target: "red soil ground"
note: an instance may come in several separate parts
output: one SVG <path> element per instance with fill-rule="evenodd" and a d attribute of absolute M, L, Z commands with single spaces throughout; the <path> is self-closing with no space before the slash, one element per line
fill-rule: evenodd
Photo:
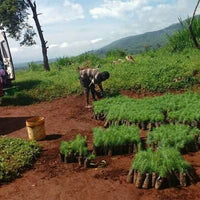
<path fill-rule="evenodd" d="M 4 135 L 12 137 L 28 138 L 25 123 L 26 119 L 32 116 L 44 116 L 47 136 L 45 140 L 39 142 L 44 149 L 41 156 L 32 169 L 28 170 L 19 178 L 8 184 L 0 185 L 0 199 L 5 200 L 72 200 L 76 199 L 83 200 L 96 200 L 101 199 L 130 200 L 167 200 L 171 199 L 176 200 L 200 200 L 200 182 L 194 185 L 189 186 L 185 188 L 173 188 L 161 190 L 150 189 L 148 190 L 138 189 L 132 184 L 126 184 L 126 176 L 131 165 L 133 155 L 105 157 L 108 164 L 106 168 L 83 169 L 79 168 L 77 164 L 65 164 L 60 161 L 59 152 L 59 145 L 62 140 L 66 140 L 73 139 L 77 133 L 88 136 L 89 147 L 92 147 L 92 128 L 98 126 L 102 126 L 104 123 L 92 119 L 92 111 L 84 108 L 84 96 L 72 96 L 55 100 L 51 102 L 47 102 L 29 106 L 17 107 L 0 107 L 0 135 Z M 195 153 L 190 153 L 184 157 L 194 166 L 198 175 L 200 176 L 200 151 Z"/>

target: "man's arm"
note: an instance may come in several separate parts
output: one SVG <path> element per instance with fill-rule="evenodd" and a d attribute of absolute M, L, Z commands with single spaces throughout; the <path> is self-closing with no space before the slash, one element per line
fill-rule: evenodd
<path fill-rule="evenodd" d="M 102 83 L 99 83 L 98 85 L 102 93 L 105 92 L 103 90 Z"/>

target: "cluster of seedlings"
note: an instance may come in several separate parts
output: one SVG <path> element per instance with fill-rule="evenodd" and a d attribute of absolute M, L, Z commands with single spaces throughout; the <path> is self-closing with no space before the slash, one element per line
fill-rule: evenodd
<path fill-rule="evenodd" d="M 112 126 L 107 129 L 97 128 L 93 129 L 93 147 L 95 155 L 110 155 L 108 156 L 137 152 L 139 148 L 140 150 L 141 143 L 139 133 L 139 129 L 136 127 L 130 126 L 130 127 L 123 125 L 121 126 Z"/>
<path fill-rule="evenodd" d="M 132 166 L 130 170 L 127 178 L 127 182 L 135 184 L 137 188 L 142 188 L 146 189 L 155 187 L 157 189 L 179 185 L 183 187 L 187 186 L 189 184 L 197 182 L 196 176 L 190 164 L 182 158 L 181 153 L 176 150 L 172 148 L 161 148 L 154 152 L 152 149 L 148 149 L 145 151 L 141 151 L 136 154 L 133 161 Z"/>
<path fill-rule="evenodd" d="M 20 177 L 22 173 L 25 169 L 30 168 L 39 156 L 41 149 L 38 143 L 34 141 L 27 141 L 23 139 L 17 138 L 15 138 L 1 137 L 0 142 L 0 184 L 3 182 L 7 182 L 12 180 L 16 178 L 16 177 Z"/>
<path fill-rule="evenodd" d="M 200 104 L 200 95 L 193 93 L 185 93 L 187 94 L 174 95 L 168 94 L 164 96 L 152 98 L 138 99 L 133 99 L 126 97 L 121 96 L 105 99 L 100 101 L 94 102 L 94 115 L 95 119 L 100 120 L 105 120 L 105 127 L 109 127 L 111 125 L 123 125 L 121 124 L 130 125 L 135 125 L 142 129 L 147 130 L 151 130 L 155 127 L 159 127 L 163 124 L 173 123 L 173 124 L 177 123 L 190 125 L 192 127 L 200 127 L 200 114 L 198 111 Z"/>
<path fill-rule="evenodd" d="M 62 141 L 60 145 L 60 154 L 62 162 L 69 163 L 78 163 L 80 167 L 88 168 L 91 167 L 105 167 L 107 163 L 103 160 L 99 162 L 95 161 L 95 157 L 96 157 L 94 154 L 89 152 L 87 148 L 87 144 L 86 142 L 87 138 L 82 136 L 79 134 L 77 134 L 75 139 L 67 142 L 68 141 Z"/>
<path fill-rule="evenodd" d="M 181 152 L 181 153 L 185 153 L 193 151 L 197 151 L 199 150 L 200 142 L 200 130 L 195 127 L 193 128 L 187 125 L 177 124 L 174 125 L 170 124 L 168 125 L 162 125 L 161 127 L 155 128 L 150 132 L 149 130 L 147 137 L 147 142 L 148 146 L 155 150 L 162 147 L 171 147 Z"/>
<path fill-rule="evenodd" d="M 195 93 L 187 93 L 185 94 L 175 95 L 169 94 L 160 97 L 140 99 L 133 99 L 126 97 L 120 96 L 102 100 L 94 103 L 94 115 L 95 119 L 106 121 L 105 126 L 107 130 L 99 129 L 94 129 L 94 145 L 96 152 L 107 154 L 115 154 L 116 150 L 110 147 L 111 142 L 113 139 L 108 135 L 110 134 L 116 137 L 115 145 L 117 142 L 117 138 L 120 138 L 120 132 L 124 131 L 119 129 L 119 126 L 136 129 L 137 126 L 139 129 L 148 130 L 146 145 L 147 150 L 137 152 L 134 158 L 133 163 L 127 178 L 127 182 L 135 184 L 137 188 L 151 188 L 155 187 L 157 189 L 179 185 L 182 186 L 186 186 L 197 181 L 197 176 L 194 172 L 193 168 L 181 157 L 181 153 L 186 153 L 192 151 L 198 151 L 200 144 L 200 132 L 198 128 L 200 127 L 200 115 L 198 111 L 200 104 L 200 95 Z M 99 134 L 106 140 L 98 139 Z M 126 144 L 127 148 L 130 148 L 130 144 Z M 121 148 L 116 148 L 118 154 L 120 149 Z M 127 153 L 132 153 L 128 149 Z M 97 142 L 95 139 L 97 136 Z"/>

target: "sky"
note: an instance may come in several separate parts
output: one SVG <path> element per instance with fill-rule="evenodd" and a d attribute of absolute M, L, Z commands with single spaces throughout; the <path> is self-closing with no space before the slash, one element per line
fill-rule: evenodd
<path fill-rule="evenodd" d="M 178 18 L 180 17 L 184 19 L 191 16 L 195 7 L 197 0 L 55 0 L 36 0 L 38 13 L 40 13 L 39 18 L 41 24 L 45 39 L 48 43 L 48 58 L 59 58 L 65 56 L 75 56 L 88 51 L 100 48 L 114 41 L 124 37 L 141 34 L 147 32 L 159 30 L 178 22 Z M 37 36 L 36 39 L 37 44 L 31 47 L 20 46 L 19 43 L 10 38 L 8 38 L 9 43 L 14 63 L 28 62 L 42 60 L 42 56 L 40 40 Z M 35 25 L 30 11 L 29 23 L 35 27 Z M 197 14 L 200 13 L 198 8 Z"/>

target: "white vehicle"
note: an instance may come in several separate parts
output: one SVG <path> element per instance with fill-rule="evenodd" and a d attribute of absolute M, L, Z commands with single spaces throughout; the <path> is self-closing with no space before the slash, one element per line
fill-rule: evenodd
<path fill-rule="evenodd" d="M 1 62 L 5 65 L 3 67 L 6 72 L 7 76 L 6 74 L 7 82 L 8 84 L 12 82 L 11 81 L 15 79 L 15 74 L 14 67 L 12 59 L 10 50 L 9 45 L 7 40 L 6 35 L 4 31 L 0 32 L 0 58 Z"/>

